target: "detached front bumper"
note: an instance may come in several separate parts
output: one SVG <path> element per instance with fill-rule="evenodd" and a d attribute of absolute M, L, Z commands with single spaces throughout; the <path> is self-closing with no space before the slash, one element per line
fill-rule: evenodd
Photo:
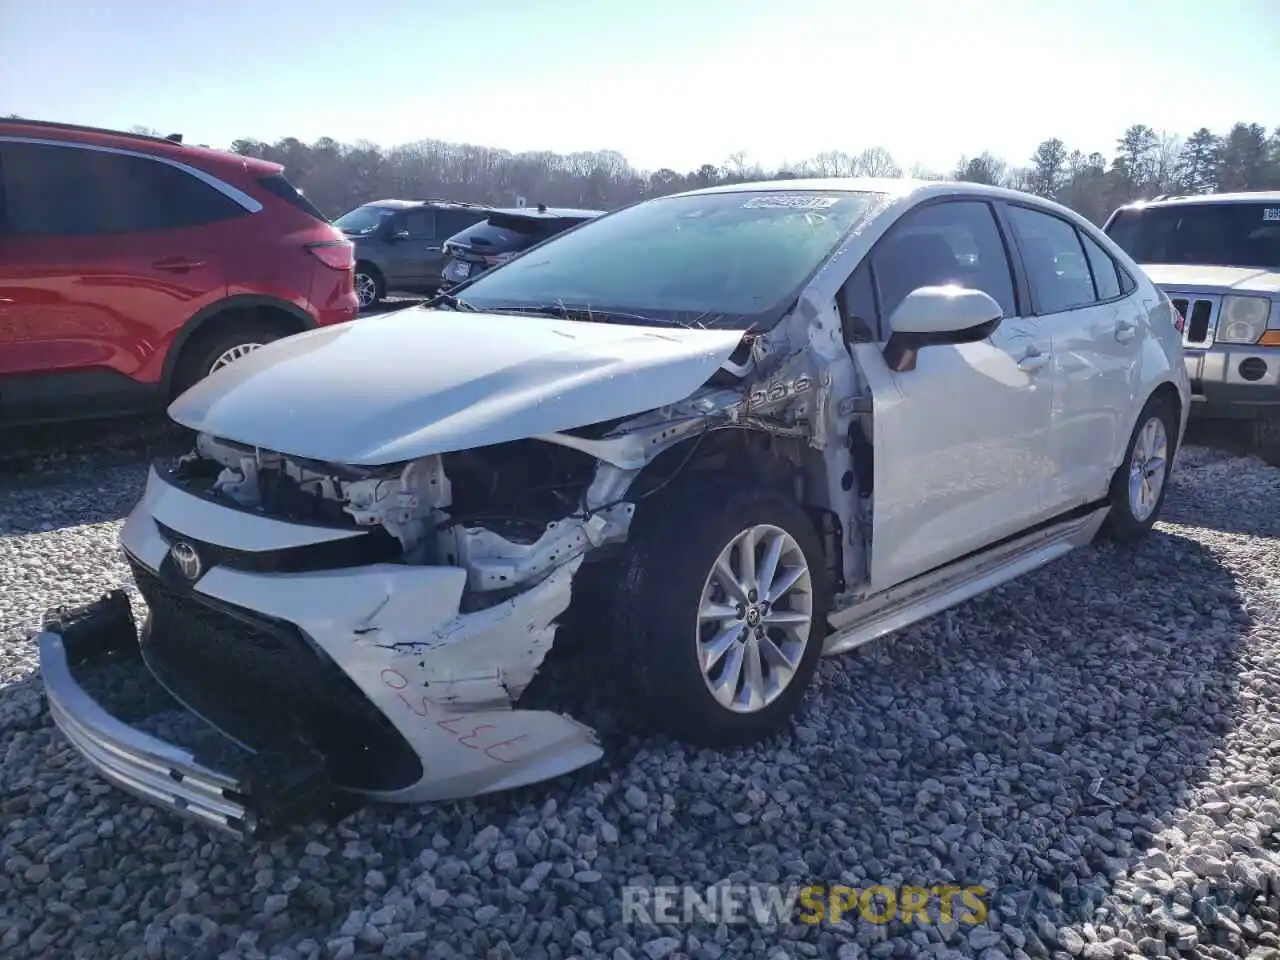
<path fill-rule="evenodd" d="M 1206 349 L 1184 348 L 1184 360 L 1192 389 L 1192 415 L 1198 418 L 1227 419 L 1257 419 L 1267 417 L 1280 417 L 1280 347 L 1216 344 Z"/>
<path fill-rule="evenodd" d="M 322 759 L 300 746 L 295 757 L 257 755 L 225 738 L 187 712 L 154 681 L 139 657 L 138 634 L 126 594 L 117 590 L 93 604 L 59 612 L 45 623 L 38 637 L 40 668 L 52 720 L 87 762 L 112 783 L 145 800 L 244 839 L 268 833 L 278 826 L 317 814 L 331 807 L 331 789 Z M 165 719 L 176 719 L 191 747 L 160 739 L 141 728 L 145 725 L 163 725 Z M 91 692 L 81 682 L 96 673 L 103 690 Z"/>
<path fill-rule="evenodd" d="M 325 546 L 346 533 L 274 520 L 222 508 L 171 485 L 153 469 L 144 498 L 125 523 L 120 540 L 151 614 L 139 632 L 123 592 L 50 621 L 38 637 L 50 713 L 69 740 L 102 775 L 147 800 L 244 837 L 314 816 L 339 796 L 384 802 L 415 803 L 464 797 L 522 786 L 567 773 L 602 757 L 594 731 L 559 712 L 516 707 L 552 643 L 581 557 L 560 565 L 529 590 L 470 613 L 459 609 L 467 572 L 459 568 L 379 563 L 286 573 L 261 572 L 264 557 Z M 116 708 L 107 669 L 126 669 L 160 709 Z M 199 556 L 206 568 L 191 581 L 176 569 L 172 551 L 178 546 Z M 176 738 L 169 727 L 144 728 L 143 721 L 166 710 L 199 736 Z"/>

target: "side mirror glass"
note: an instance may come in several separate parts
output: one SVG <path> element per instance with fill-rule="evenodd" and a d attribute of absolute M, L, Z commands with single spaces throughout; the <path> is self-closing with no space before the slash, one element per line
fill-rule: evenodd
<path fill-rule="evenodd" d="M 927 346 L 976 342 L 987 339 L 998 326 L 1003 316 L 1003 309 L 991 296 L 982 291 L 956 286 L 919 287 L 904 298 L 888 319 L 892 333 L 885 347 L 884 354 L 887 365 L 896 372 L 905 372 L 915 369 L 917 352 Z"/>

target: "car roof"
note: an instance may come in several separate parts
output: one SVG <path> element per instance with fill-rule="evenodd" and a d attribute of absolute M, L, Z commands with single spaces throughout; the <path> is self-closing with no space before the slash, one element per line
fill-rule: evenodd
<path fill-rule="evenodd" d="M 1022 191 L 965 181 L 927 180 L 904 178 L 885 178 L 855 177 L 851 178 L 816 178 L 737 183 L 696 189 L 679 193 L 672 196 L 690 196 L 732 193 L 767 192 L 774 193 L 795 191 L 836 193 L 845 192 L 867 192 L 883 194 L 895 199 L 912 196 L 924 199 L 934 196 L 967 195 L 1034 203 L 1049 208 L 1059 208 L 1058 204 Z"/>
<path fill-rule="evenodd" d="M 492 208 L 489 213 L 517 217 L 524 217 L 532 219 L 550 219 L 571 218 L 590 219 L 601 215 L 606 211 L 572 208 L 560 208 L 516 207 L 514 208 Z"/>
<path fill-rule="evenodd" d="M 407 209 L 423 207 L 437 207 L 482 210 L 489 210 L 488 206 L 462 201 L 429 198 L 425 199 L 404 199 L 388 198 L 379 200 L 369 201 L 360 206 L 370 206 L 388 209 Z"/>
<path fill-rule="evenodd" d="M 7 135 L 50 141 L 60 141 L 141 153 L 191 165 L 220 167 L 230 164 L 259 175 L 283 172 L 283 166 L 274 162 L 207 147 L 182 143 L 182 134 L 171 134 L 166 137 L 53 121 L 35 120 L 24 118 L 0 119 L 0 131 Z"/>
<path fill-rule="evenodd" d="M 1124 205 L 1121 209 L 1139 209 L 1222 203 L 1272 203 L 1280 205 L 1280 190 L 1234 192 L 1156 197 L 1150 200 L 1143 200 Z"/>

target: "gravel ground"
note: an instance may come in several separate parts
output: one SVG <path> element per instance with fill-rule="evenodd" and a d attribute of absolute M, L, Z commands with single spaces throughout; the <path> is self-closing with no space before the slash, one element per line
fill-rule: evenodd
<path fill-rule="evenodd" d="M 269 844 L 246 846 L 179 823 L 93 778 L 47 719 L 27 632 L 47 605 L 88 600 L 127 580 L 114 546 L 119 522 L 140 493 L 145 468 L 107 456 L 0 478 L 0 953 L 7 957 L 608 957 L 1006 957 L 1280 957 L 1280 785 L 1280 471 L 1251 459 L 1188 447 L 1161 525 L 1140 549 L 1093 548 L 855 654 L 823 664 L 815 691 L 790 734 L 770 745 L 722 754 L 618 737 L 607 761 L 567 778 L 496 798 L 431 807 L 366 809 L 333 826 L 316 825 Z M 983 926 L 914 923 L 652 928 L 621 923 L 620 885 L 722 882 L 983 884 L 997 903 Z"/>

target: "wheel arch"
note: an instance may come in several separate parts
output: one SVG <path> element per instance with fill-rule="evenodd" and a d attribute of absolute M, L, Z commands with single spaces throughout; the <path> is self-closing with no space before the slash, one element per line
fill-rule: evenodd
<path fill-rule="evenodd" d="M 210 329 L 209 324 L 216 319 L 230 313 L 249 315 L 269 316 L 292 334 L 316 328 L 319 324 L 307 311 L 297 305 L 281 298 L 258 294 L 243 294 L 233 296 L 206 306 L 192 316 L 175 336 L 166 354 L 161 379 L 163 392 L 167 397 L 171 392 L 184 350 L 196 340 L 199 334 Z"/>
<path fill-rule="evenodd" d="M 1145 396 L 1140 397 L 1133 409 L 1130 420 L 1131 428 L 1122 435 L 1118 451 L 1113 458 L 1112 469 L 1119 469 L 1123 466 L 1127 453 L 1131 432 L 1143 410 L 1155 399 L 1169 404 L 1174 413 L 1175 435 L 1169 438 L 1174 447 L 1175 453 L 1180 446 L 1180 433 L 1186 413 L 1182 395 L 1174 379 L 1166 378 L 1156 383 Z"/>
<path fill-rule="evenodd" d="M 637 501 L 637 517 L 642 517 L 648 500 L 655 509 L 661 509 L 662 495 L 684 483 L 694 483 L 712 476 L 740 477 L 744 483 L 760 485 L 774 490 L 797 503 L 809 517 L 822 542 L 831 580 L 837 590 L 843 589 L 843 532 L 840 520 L 825 501 L 826 472 L 821 452 L 811 448 L 805 438 L 772 433 L 763 427 L 746 425 L 714 428 L 706 433 L 694 433 L 664 450 L 645 466 L 629 488 L 628 497 Z"/>

